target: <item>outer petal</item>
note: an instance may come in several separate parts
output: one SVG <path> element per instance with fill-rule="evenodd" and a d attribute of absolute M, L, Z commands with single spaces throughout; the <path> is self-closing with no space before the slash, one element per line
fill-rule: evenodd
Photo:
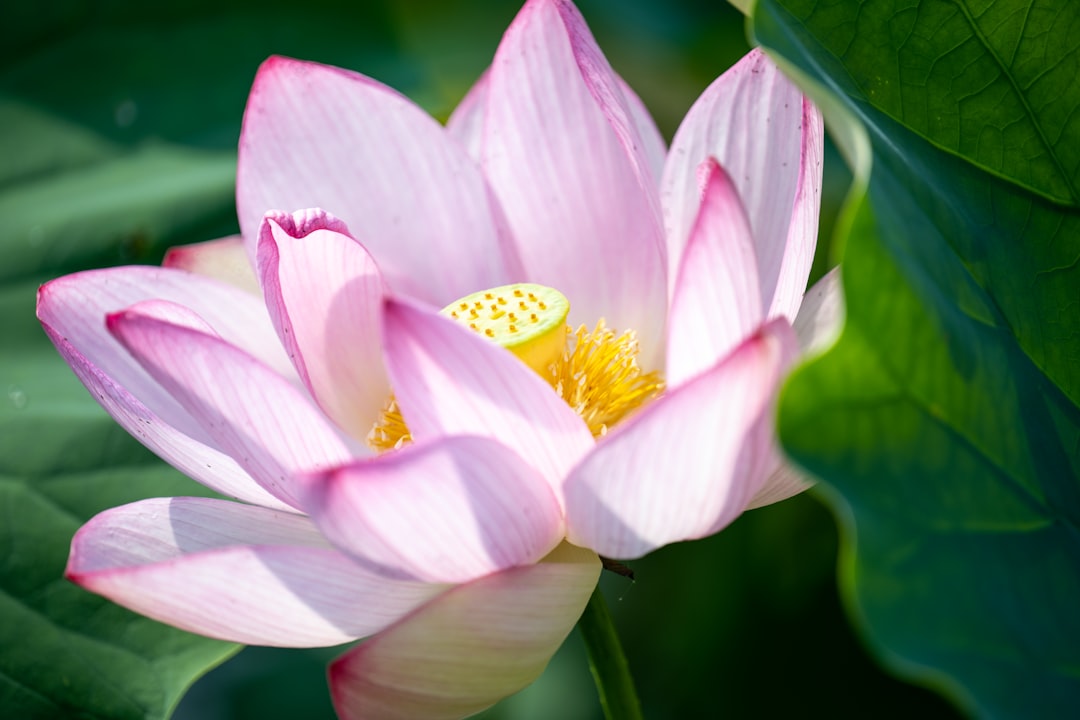
<path fill-rule="evenodd" d="M 374 423 L 389 391 L 379 336 L 379 325 L 384 286 L 378 269 L 367 251 L 348 235 L 338 221 L 323 211 L 311 210 L 293 214 L 269 213 L 260 230 L 258 265 L 268 309 L 282 341 L 305 384 L 326 414 L 355 439 L 363 439 Z"/>
<path fill-rule="evenodd" d="M 326 537 L 365 565 L 391 576 L 434 582 L 461 583 L 514 566 L 534 563 L 553 549 L 565 535 L 560 507 L 546 481 L 510 449 L 486 438 L 459 436 L 406 447 L 375 459 L 339 468 L 314 479 L 306 506 Z"/>
<path fill-rule="evenodd" d="M 399 301 L 386 302 L 383 331 L 389 369 L 398 404 L 414 438 L 422 439 L 455 434 L 471 434 L 494 438 L 510 448 L 534 468 L 553 486 L 561 505 L 561 483 L 566 473 L 595 443 L 583 420 L 532 370 L 506 350 L 491 343 L 449 319 L 428 310 Z"/>
<path fill-rule="evenodd" d="M 105 511 L 89 521 L 74 536 L 66 574 L 69 579 L 134 611 L 196 633 L 247 644 L 300 647 L 335 645 L 379 631 L 446 589 L 442 586 L 390 580 L 362 569 L 346 557 L 328 547 L 310 521 L 299 516 L 223 501 L 199 498 L 165 498 L 147 500 Z"/>
<path fill-rule="evenodd" d="M 458 144 L 449 140 L 441 126 L 404 97 L 365 76 L 330 67 L 275 57 L 262 64 L 249 97 L 239 149 L 237 201 L 240 225 L 253 260 L 259 226 L 266 210 L 325 206 L 340 217 L 373 255 L 390 285 L 396 290 L 440 305 L 484 287 L 490 287 L 520 279 L 520 262 L 500 225 L 501 214 L 479 169 Z"/>
<path fill-rule="evenodd" d="M 485 71 L 461 101 L 448 120 L 446 127 L 448 133 L 463 145 L 471 157 L 478 161 L 482 160 L 485 115 L 488 96 L 488 71 Z M 642 142 L 642 150 L 654 178 L 660 179 L 667 152 L 666 144 L 649 111 L 636 93 L 621 77 L 615 76 L 632 121 Z"/>
<path fill-rule="evenodd" d="M 446 129 L 448 134 L 459 142 L 473 159 L 480 163 L 482 156 L 482 146 L 484 134 L 484 120 L 488 96 L 488 78 L 489 70 L 485 71 L 469 90 L 447 120 Z"/>
<path fill-rule="evenodd" d="M 347 462 L 352 456 L 324 418 L 295 387 L 254 358 L 216 336 L 198 329 L 195 321 L 177 323 L 176 316 L 183 309 L 175 305 L 167 320 L 159 303 L 139 305 L 108 317 L 109 330 L 120 340 L 138 362 L 198 421 L 208 435 L 269 492 L 287 504 L 300 509 L 297 475 Z"/>
<path fill-rule="evenodd" d="M 667 154 L 667 146 L 653 118 L 644 103 L 632 88 L 617 76 L 618 81 L 632 121 L 638 132 L 638 136 L 642 143 L 641 150 L 647 159 L 653 178 L 657 183 L 661 177 Z"/>
<path fill-rule="evenodd" d="M 237 235 L 204 242 L 173 247 L 168 250 L 163 261 L 162 266 L 188 271 L 221 281 L 256 295 L 260 295 L 259 283 L 245 250 L 242 237 Z"/>
<path fill-rule="evenodd" d="M 572 324 L 606 318 L 610 328 L 637 330 L 642 346 L 644 364 L 649 367 L 659 364 L 663 335 L 665 288 L 665 260 L 655 181 L 635 120 L 618 82 L 574 6 L 560 0 L 533 0 L 525 6 L 504 37 L 489 73 L 483 152 L 484 168 L 504 207 L 530 279 L 559 289 L 570 299 Z"/>
<path fill-rule="evenodd" d="M 719 365 L 670 392 L 611 433 L 571 474 L 565 486 L 568 540 L 614 558 L 636 558 L 670 542 L 702 537 L 713 534 L 740 514 L 757 488 L 771 428 L 771 401 L 785 363 L 795 349 L 791 330 L 785 320 L 775 320 L 742 345 Z"/>
<path fill-rule="evenodd" d="M 702 167 L 706 175 L 704 198 L 683 259 L 670 309 L 667 366 L 667 378 L 671 386 L 678 386 L 686 379 L 716 364 L 760 326 L 763 315 L 754 242 L 746 215 L 734 186 L 725 171 L 711 158 Z"/>
<path fill-rule="evenodd" d="M 806 354 L 815 354 L 834 341 L 839 334 L 844 315 L 843 297 L 840 282 L 840 268 L 835 268 L 822 278 L 807 292 L 793 326 L 802 352 Z M 807 489 L 813 484 L 785 458 L 779 448 L 774 447 L 768 460 L 766 481 L 748 505 L 748 509 L 760 507 L 786 499 Z"/>
<path fill-rule="evenodd" d="M 747 505 L 747 510 L 754 509 L 765 506 L 790 498 L 810 488 L 814 484 L 780 455 L 780 451 L 776 449 L 769 464 L 768 476 L 765 483 Z"/>
<path fill-rule="evenodd" d="M 709 156 L 715 156 L 733 179 L 747 212 L 757 246 L 763 302 L 768 318 L 782 314 L 792 320 L 805 287 L 816 245 L 822 171 L 823 125 L 820 113 L 760 50 L 753 50 L 709 87 L 690 110 L 674 138 L 661 184 L 668 243 L 670 281 L 674 282 L 674 274 L 687 243 L 701 197 L 694 169 Z"/>
<path fill-rule="evenodd" d="M 330 667 L 331 690 L 336 711 L 343 720 L 365 718 L 424 720 L 458 718 L 470 715 L 527 686 L 538 677 L 579 618 L 598 579 L 601 564 L 593 553 L 564 544 L 538 565 L 512 569 L 453 589 L 401 622 L 355 648 Z"/>
<path fill-rule="evenodd" d="M 839 335 L 845 315 L 844 299 L 841 285 L 840 266 L 831 270 L 809 289 L 802 300 L 799 312 L 793 324 L 800 346 L 804 353 L 816 353 L 832 343 Z"/>
<path fill-rule="evenodd" d="M 128 267 L 84 272 L 51 281 L 39 290 L 37 314 L 51 340 L 96 400 L 133 436 L 179 470 L 222 494 L 258 504 L 281 508 L 288 507 L 262 489 L 209 436 L 182 406 L 165 391 L 106 330 L 105 315 L 154 296 L 181 303 L 192 309 L 219 334 L 247 350 L 291 371 L 261 302 L 253 296 L 223 284 L 181 271 L 149 267 Z"/>

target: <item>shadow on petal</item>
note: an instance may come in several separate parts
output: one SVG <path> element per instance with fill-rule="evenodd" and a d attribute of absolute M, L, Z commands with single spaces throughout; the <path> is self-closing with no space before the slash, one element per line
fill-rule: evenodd
<path fill-rule="evenodd" d="M 334 662 L 329 671 L 334 705 L 341 718 L 422 719 L 447 719 L 468 716 L 525 687 L 539 677 L 580 616 L 596 584 L 601 566 L 596 554 L 564 543 L 539 564 L 504 571 L 453 589 L 380 634 L 364 642 Z"/>

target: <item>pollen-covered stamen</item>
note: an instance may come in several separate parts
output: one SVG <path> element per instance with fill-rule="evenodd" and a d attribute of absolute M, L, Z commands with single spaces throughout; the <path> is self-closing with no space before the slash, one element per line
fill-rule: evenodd
<path fill-rule="evenodd" d="M 539 285 L 520 283 L 474 293 L 448 305 L 442 313 L 491 341 L 507 348 L 552 385 L 556 391 L 583 419 L 595 437 L 603 436 L 611 426 L 664 391 L 664 381 L 658 372 L 644 372 L 637 364 L 639 349 L 634 331 L 618 333 L 606 327 L 602 318 L 591 332 L 584 325 L 572 334 L 566 324 L 570 303 L 559 291 Z M 366 440 L 377 451 L 394 450 L 412 439 L 392 395 Z"/>
<path fill-rule="evenodd" d="M 663 392 L 664 382 L 659 372 L 643 372 L 636 362 L 640 349 L 634 331 L 629 331 L 619 334 L 605 326 L 605 321 L 601 318 L 591 332 L 582 324 L 568 341 L 562 361 L 551 366 L 546 378 L 560 395 L 584 420 L 595 437 L 603 436 L 616 423 Z"/>
<path fill-rule="evenodd" d="M 380 452 L 393 449 L 397 449 L 412 441 L 411 434 L 398 408 L 395 397 L 391 395 L 380 412 L 379 418 L 369 433 L 366 439 L 368 446 Z"/>

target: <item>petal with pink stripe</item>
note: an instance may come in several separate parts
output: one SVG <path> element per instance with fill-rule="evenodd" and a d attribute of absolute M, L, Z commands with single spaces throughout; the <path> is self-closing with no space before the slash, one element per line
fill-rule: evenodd
<path fill-rule="evenodd" d="M 305 506 L 328 539 L 366 566 L 390 576 L 434 582 L 460 583 L 514 566 L 535 563 L 557 545 L 565 534 L 561 510 L 548 483 L 515 453 L 492 439 L 472 436 L 453 436 L 410 446 L 322 474 L 311 481 Z"/>
<path fill-rule="evenodd" d="M 305 210 L 292 214 L 268 213 L 259 232 L 258 269 L 268 309 L 281 340 L 306 386 L 326 414 L 355 439 L 363 440 L 372 426 L 390 389 L 383 362 L 379 325 L 384 286 L 379 270 L 366 250 L 349 235 L 343 223 L 322 210 Z"/>
<path fill-rule="evenodd" d="M 672 286 L 703 196 L 695 170 L 707 157 L 715 157 L 731 177 L 746 209 L 757 248 L 763 305 L 769 318 L 782 315 L 793 321 L 804 291 L 816 246 L 821 187 L 824 130 L 820 112 L 762 51 L 755 49 L 710 85 L 688 112 L 673 140 L 660 187 L 668 242 L 669 280 Z"/>
<path fill-rule="evenodd" d="M 470 434 L 494 438 L 514 451 L 537 471 L 551 484 L 561 504 L 561 485 L 567 471 L 594 445 L 593 437 L 580 417 L 531 369 L 506 350 L 491 343 L 453 321 L 427 309 L 401 301 L 386 302 L 383 331 L 391 382 L 401 411 L 414 437 L 420 440 L 455 434 Z"/>
<path fill-rule="evenodd" d="M 784 366 L 794 352 L 794 335 L 784 319 L 777 319 L 766 326 L 715 367 L 675 389 L 614 430 L 572 472 L 565 485 L 568 540 L 611 558 L 636 558 L 668 543 L 711 535 L 738 516 L 760 486 L 772 425 L 772 403 Z"/>
<path fill-rule="evenodd" d="M 321 413 L 296 388 L 253 357 L 212 334 L 197 329 L 195 317 L 189 322 L 177 322 L 175 316 L 184 310 L 175 305 L 167 315 L 158 303 L 138 305 L 107 317 L 110 330 L 142 366 L 172 395 L 224 452 L 230 455 L 265 489 L 280 500 L 301 510 L 299 485 L 302 474 L 328 468 L 351 460 L 349 451 Z"/>
<path fill-rule="evenodd" d="M 394 291 L 441 305 L 473 291 L 523 279 L 519 258 L 501 223 L 501 213 L 478 166 L 437 122 L 406 98 L 370 78 L 341 69 L 274 56 L 261 65 L 248 100 L 239 148 L 237 188 L 238 216 L 250 257 L 255 259 L 259 227 L 266 211 L 321 207 L 341 218 L 377 261 L 385 279 Z"/>
<path fill-rule="evenodd" d="M 309 519 L 262 508 L 206 498 L 166 498 L 146 500 L 112 509 L 95 516 L 75 534 L 65 576 L 82 586 L 136 612 L 189 631 L 233 642 L 286 647 L 331 646 L 378 632 L 444 591 L 446 586 L 392 580 L 368 571 L 328 546 Z"/>
<path fill-rule="evenodd" d="M 623 94 L 620 82 L 601 53 L 578 11 L 571 4 L 554 0 L 534 0 L 525 5 L 505 35 L 487 77 L 487 100 L 484 120 L 483 167 L 505 211 L 530 281 L 556 287 L 570 299 L 572 326 L 605 317 L 609 327 L 638 332 L 644 365 L 656 368 L 661 362 L 666 302 L 664 240 L 655 178 L 635 114 Z"/>
<path fill-rule="evenodd" d="M 577 622 L 598 580 L 600 564 L 596 554 L 563 543 L 539 564 L 507 570 L 453 589 L 335 661 L 330 668 L 331 692 L 337 714 L 344 720 L 379 718 L 383 720 L 450 720 L 474 714 L 535 681 Z"/>

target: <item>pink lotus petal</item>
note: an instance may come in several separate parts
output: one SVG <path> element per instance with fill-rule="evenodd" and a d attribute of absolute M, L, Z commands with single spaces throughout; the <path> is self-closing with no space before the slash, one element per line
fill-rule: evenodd
<path fill-rule="evenodd" d="M 297 474 L 323 469 L 351 460 L 351 455 L 325 419 L 295 387 L 251 356 L 218 337 L 192 328 L 193 322 L 178 323 L 162 317 L 159 303 L 139 305 L 107 317 L 109 329 L 163 388 L 173 396 L 227 454 L 231 456 L 266 490 L 287 504 L 300 509 Z M 175 305 L 173 315 L 183 309 Z"/>
<path fill-rule="evenodd" d="M 266 492 L 227 456 L 187 411 L 156 382 L 107 331 L 104 316 L 143 300 L 156 297 L 181 303 L 195 310 L 200 318 L 229 340 L 292 371 L 270 324 L 264 306 L 255 297 L 221 283 L 175 270 L 138 266 L 76 273 L 47 283 L 39 290 L 37 313 L 48 336 L 91 394 L 129 433 L 176 468 L 210 488 L 231 497 L 278 509 L 289 507 Z"/>
<path fill-rule="evenodd" d="M 612 558 L 636 558 L 670 542 L 703 537 L 715 533 L 741 513 L 758 487 L 771 433 L 771 403 L 784 366 L 794 351 L 794 335 L 785 320 L 778 319 L 765 326 L 720 364 L 670 392 L 621 425 L 573 470 L 565 485 L 568 540 Z"/>
<path fill-rule="evenodd" d="M 595 443 L 584 422 L 536 373 L 511 354 L 451 320 L 415 305 L 392 300 L 385 304 L 383 338 L 392 385 L 400 408 L 414 438 L 420 440 L 458 434 L 470 434 L 494 438 L 516 452 L 551 484 L 561 505 L 561 483 L 566 473 Z"/>
<path fill-rule="evenodd" d="M 456 436 L 406 447 L 372 460 L 359 462 L 325 473 L 313 481 L 305 506 L 327 538 L 366 566 L 391 576 L 434 582 L 464 582 L 514 566 L 536 562 L 554 548 L 565 534 L 560 508 L 546 481 L 510 449 L 490 439 L 468 436 Z"/>
<path fill-rule="evenodd" d="M 673 141 L 661 185 L 668 242 L 669 280 L 673 283 L 696 216 L 701 194 L 694 170 L 708 157 L 715 157 L 731 176 L 747 211 L 757 248 L 763 301 L 767 318 L 782 315 L 793 319 L 806 284 L 816 244 L 822 171 L 823 127 L 820 113 L 759 49 L 752 51 L 711 85 L 689 111 Z"/>
<path fill-rule="evenodd" d="M 803 352 L 809 354 L 819 352 L 833 342 L 839 335 L 845 315 L 844 297 L 841 284 L 840 267 L 836 267 L 827 273 L 806 292 L 793 325 Z"/>
<path fill-rule="evenodd" d="M 484 131 L 484 120 L 488 95 L 488 71 L 485 71 L 465 96 L 448 119 L 446 127 L 449 134 L 460 142 L 474 159 L 481 162 Z M 620 77 L 616 77 L 632 121 L 642 142 L 642 150 L 654 178 L 660 179 L 667 152 L 665 142 L 647 108 L 630 86 Z"/>
<path fill-rule="evenodd" d="M 706 186 L 699 214 L 683 256 L 669 315 L 669 335 L 666 373 L 669 386 L 676 387 L 688 378 L 715 365 L 759 327 L 763 318 L 756 253 L 750 227 L 737 192 L 727 174 L 713 159 L 705 162 Z"/>
<path fill-rule="evenodd" d="M 254 260 L 259 226 L 266 210 L 323 207 L 337 214 L 376 259 L 385 278 L 394 290 L 441 305 L 474 291 L 521 279 L 522 271 L 513 246 L 500 227 L 501 214 L 478 167 L 458 144 L 450 140 L 441 126 L 403 96 L 366 77 L 340 69 L 273 56 L 261 66 L 248 101 L 239 149 L 237 201 L 241 227 L 250 255 Z"/>
<path fill-rule="evenodd" d="M 272 496 L 250 477 L 233 459 L 216 448 L 212 440 L 201 442 L 172 426 L 152 411 L 82 354 L 61 336 L 46 325 L 45 330 L 62 356 L 98 403 L 129 433 L 161 458 L 180 471 L 211 489 L 230 497 L 271 508 L 295 511 L 291 506 Z M 198 435 L 205 435 L 200 429 Z"/>
<path fill-rule="evenodd" d="M 147 299 L 161 299 L 189 307 L 223 338 L 250 353 L 287 377 L 295 377 L 292 367 L 280 344 L 262 300 L 218 281 L 177 270 L 144 266 L 130 266 L 87 271 L 61 277 L 42 286 L 38 294 L 38 318 L 65 338 L 81 352 L 141 399 L 148 394 L 161 393 L 154 382 L 147 376 L 107 332 L 104 319 L 106 315 Z"/>
<path fill-rule="evenodd" d="M 815 354 L 831 344 L 839 335 L 844 315 L 843 295 L 840 280 L 840 267 L 833 269 L 823 277 L 806 293 L 793 326 L 800 348 L 804 354 Z M 785 457 L 779 447 L 773 447 L 767 460 L 766 481 L 750 502 L 747 509 L 757 508 L 789 498 L 809 488 L 813 483 Z"/>
<path fill-rule="evenodd" d="M 767 477 L 764 484 L 747 505 L 747 510 L 759 508 L 790 498 L 810 488 L 814 484 L 787 460 L 783 458 L 779 449 L 774 449 L 771 457 L 767 462 Z"/>
<path fill-rule="evenodd" d="M 438 720 L 469 716 L 520 690 L 539 677 L 580 616 L 596 584 L 601 567 L 596 556 L 585 550 L 562 544 L 541 564 L 508 570 L 453 589 L 395 625 L 355 648 L 333 663 L 330 669 L 331 690 L 337 715 L 344 720 L 375 718 L 382 720 Z"/>
<path fill-rule="evenodd" d="M 214 240 L 169 248 L 161 265 L 165 267 L 183 270 L 215 279 L 256 295 L 261 295 L 259 284 L 245 250 L 242 237 L 237 235 Z"/>
<path fill-rule="evenodd" d="M 641 151 L 646 159 L 655 183 L 659 183 L 666 160 L 667 152 L 667 146 L 653 118 L 644 103 L 632 88 L 620 77 L 616 76 L 631 119 L 638 133 L 638 137 L 642 142 Z"/>
<path fill-rule="evenodd" d="M 484 168 L 506 212 L 530 280 L 560 289 L 571 302 L 571 324 L 592 323 L 604 316 L 610 328 L 638 331 L 645 367 L 657 367 L 661 360 L 666 290 L 663 239 L 656 185 L 635 118 L 615 76 L 574 6 L 557 0 L 535 0 L 527 3 L 505 35 L 488 76 L 488 94 L 483 155 Z"/>
<path fill-rule="evenodd" d="M 447 133 L 461 144 L 468 154 L 477 162 L 481 162 L 483 135 L 484 137 L 484 120 L 488 95 L 488 71 L 485 70 L 461 101 L 447 120 L 446 127 Z"/>
<path fill-rule="evenodd" d="M 308 389 L 326 414 L 354 438 L 363 440 L 376 420 L 389 391 L 378 334 L 384 286 L 378 269 L 367 251 L 348 235 L 337 220 L 322 211 L 303 211 L 295 216 L 271 213 L 266 217 L 260 232 L 258 264 L 268 309 L 282 341 Z"/>
<path fill-rule="evenodd" d="M 445 590 L 445 586 L 390 580 L 367 571 L 328 546 L 307 518 L 220 500 L 197 498 L 165 498 L 146 500 L 105 511 L 85 524 L 74 536 L 66 576 L 83 587 L 139 613 L 192 632 L 241 643 L 290 647 L 333 646 L 380 630 Z"/>

